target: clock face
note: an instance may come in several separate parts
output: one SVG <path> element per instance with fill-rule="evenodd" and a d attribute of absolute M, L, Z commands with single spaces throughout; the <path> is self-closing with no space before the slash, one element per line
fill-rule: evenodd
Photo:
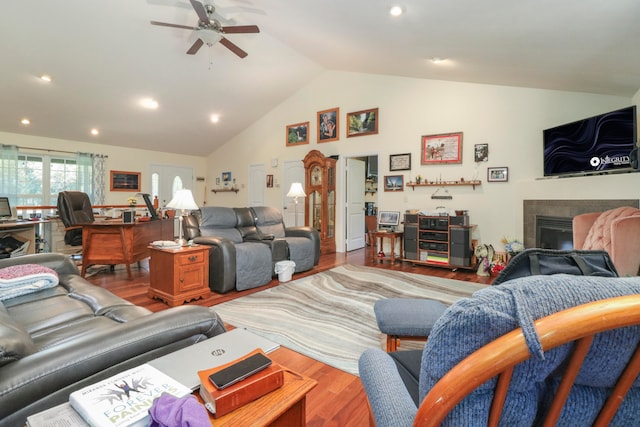
<path fill-rule="evenodd" d="M 312 169 L 311 174 L 311 185 L 320 185 L 322 182 L 322 171 L 320 167 L 316 166 Z"/>

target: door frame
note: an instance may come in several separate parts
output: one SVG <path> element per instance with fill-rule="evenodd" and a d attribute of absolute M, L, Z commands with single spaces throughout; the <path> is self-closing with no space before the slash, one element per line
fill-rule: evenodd
<path fill-rule="evenodd" d="M 363 152 L 350 153 L 349 155 L 340 155 L 337 164 L 337 174 L 338 179 L 336 185 L 337 196 L 336 219 L 336 252 L 346 252 L 347 227 L 346 214 L 346 194 L 348 175 L 346 169 L 346 158 L 358 158 L 372 156 L 377 156 L 378 160 L 378 171 L 380 171 L 380 153 L 377 151 L 367 151 Z M 379 204 L 379 194 L 376 192 L 375 201 L 377 207 Z"/>

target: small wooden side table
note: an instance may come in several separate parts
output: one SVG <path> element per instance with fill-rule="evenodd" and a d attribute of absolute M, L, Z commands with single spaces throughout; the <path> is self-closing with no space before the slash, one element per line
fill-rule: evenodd
<path fill-rule="evenodd" d="M 149 297 L 163 300 L 170 306 L 177 306 L 192 300 L 209 297 L 211 293 L 208 285 L 209 279 L 209 245 L 195 245 L 171 249 L 149 246 L 151 256 L 149 261 L 150 271 L 150 286 L 148 292 Z"/>
<path fill-rule="evenodd" d="M 395 251 L 395 243 L 398 239 L 400 248 L 399 259 L 403 259 L 403 232 L 399 231 L 386 231 L 374 230 L 369 232 L 369 239 L 372 245 L 371 254 L 371 259 L 373 263 L 377 259 L 381 261 L 385 260 L 389 260 L 394 264 L 396 260 Z M 389 238 L 390 242 L 391 252 L 390 256 L 385 256 L 383 252 L 383 242 L 384 238 Z"/>
<path fill-rule="evenodd" d="M 285 369 L 283 386 L 258 399 L 243 406 L 219 418 L 215 418 L 210 414 L 210 420 L 215 427 L 235 426 L 270 427 L 302 427 L 306 425 L 306 396 L 317 384 L 316 380 L 289 370 Z M 280 348 L 268 354 L 271 359 L 285 367 L 292 351 L 284 347 Z M 202 401 L 198 392 L 197 398 Z"/>

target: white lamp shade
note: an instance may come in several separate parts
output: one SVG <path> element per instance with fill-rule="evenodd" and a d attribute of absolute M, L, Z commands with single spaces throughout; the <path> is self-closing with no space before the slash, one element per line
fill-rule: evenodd
<path fill-rule="evenodd" d="M 303 188 L 301 183 L 297 182 L 293 182 L 291 186 L 289 191 L 286 196 L 287 197 L 306 197 L 306 195 Z"/>
<path fill-rule="evenodd" d="M 167 207 L 176 209 L 189 210 L 199 209 L 193 197 L 191 190 L 185 189 L 176 191 L 173 198 L 167 205 Z"/>

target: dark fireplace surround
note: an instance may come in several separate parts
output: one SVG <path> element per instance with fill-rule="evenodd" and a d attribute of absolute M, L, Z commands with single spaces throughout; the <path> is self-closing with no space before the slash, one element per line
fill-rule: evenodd
<path fill-rule="evenodd" d="M 523 207 L 523 242 L 526 248 L 540 247 L 540 230 L 544 230 L 542 234 L 557 232 L 557 240 L 563 240 L 571 231 L 571 221 L 573 217 L 579 214 L 593 212 L 601 212 L 623 206 L 629 206 L 640 208 L 640 200 L 635 199 L 617 200 L 559 200 L 523 200 Z"/>

